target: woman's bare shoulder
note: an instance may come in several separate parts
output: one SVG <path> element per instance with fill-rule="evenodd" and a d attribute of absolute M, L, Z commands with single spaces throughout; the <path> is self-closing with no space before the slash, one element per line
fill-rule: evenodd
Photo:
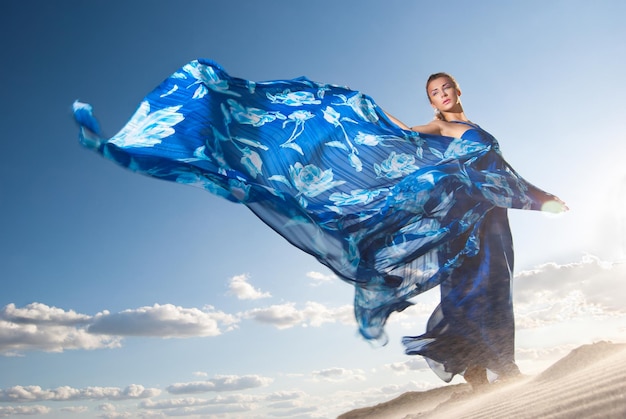
<path fill-rule="evenodd" d="M 419 125 L 411 127 L 411 130 L 417 132 L 425 134 L 429 134 L 440 135 L 446 130 L 445 121 L 435 119 L 424 125 Z"/>
<path fill-rule="evenodd" d="M 450 137 L 459 137 L 469 128 L 466 125 L 457 123 L 439 120 L 434 120 L 424 125 L 411 127 L 411 130 L 414 131 L 425 134 L 429 134 L 440 135 Z"/>

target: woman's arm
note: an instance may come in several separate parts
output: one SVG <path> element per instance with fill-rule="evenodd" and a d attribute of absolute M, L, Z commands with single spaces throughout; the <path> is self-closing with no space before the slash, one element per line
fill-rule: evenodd
<path fill-rule="evenodd" d="M 442 135 L 442 121 L 434 120 L 429 123 L 424 125 L 420 125 L 411 127 L 410 130 L 421 133 L 425 134 Z"/>
<path fill-rule="evenodd" d="M 408 126 L 401 121 L 385 111 L 383 111 L 388 118 L 402 129 L 409 130 L 426 134 L 442 135 L 442 121 L 434 120 L 427 124 L 411 127 Z"/>
<path fill-rule="evenodd" d="M 405 124 L 401 121 L 390 114 L 384 111 L 383 111 L 388 118 L 394 123 L 400 127 L 405 130 L 410 130 L 410 127 Z"/>

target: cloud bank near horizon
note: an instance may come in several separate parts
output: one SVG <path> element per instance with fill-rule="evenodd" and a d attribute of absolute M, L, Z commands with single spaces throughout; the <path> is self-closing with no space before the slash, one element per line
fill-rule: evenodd
<path fill-rule="evenodd" d="M 112 313 L 105 310 L 92 316 L 35 302 L 20 308 L 10 303 L 0 310 L 0 355 L 13 356 L 30 351 L 60 352 L 70 350 L 120 347 L 125 337 L 175 338 L 206 337 L 215 338 L 242 325 L 247 320 L 284 330 L 296 327 L 321 327 L 331 323 L 354 326 L 351 306 L 329 307 L 313 301 L 300 305 L 289 302 L 269 305 L 237 313 L 226 313 L 209 306 L 200 309 L 158 304 Z M 68 386 L 46 389 L 36 386 L 15 386 L 0 390 L 0 416 L 18 416 L 50 413 L 54 409 L 40 403 L 59 402 L 103 402 L 97 408 L 102 417 L 129 417 L 122 403 L 134 400 L 145 415 L 168 416 L 184 415 L 241 414 L 264 406 L 274 409 L 274 416 L 295 416 L 316 411 L 321 401 L 302 391 L 251 394 L 245 392 L 270 386 L 275 378 L 256 375 L 217 375 L 209 378 L 207 373 L 195 372 L 204 380 L 175 383 L 158 388 L 148 388 L 138 384 L 131 384 L 124 388 L 110 387 L 73 388 Z M 626 264 L 622 262 L 607 262 L 586 254 L 580 261 L 564 264 L 548 263 L 518 274 L 515 279 L 516 326 L 523 331 L 571 324 L 587 318 L 605 325 L 607 319 L 617 319 L 619 323 L 626 319 L 626 302 L 619 297 L 626 291 Z M 335 367 L 308 372 L 310 381 L 339 382 L 368 382 L 375 372 Z M 403 385 L 360 391 L 350 396 L 367 404 L 378 402 L 382 394 L 426 390 L 423 384 L 412 381 Z M 518 360 L 534 362 L 562 355 L 573 347 L 561 345 L 543 348 L 518 348 Z M 389 324 L 402 327 L 412 322 L 422 322 L 432 309 L 429 305 L 418 302 L 415 306 L 391 317 Z M 394 374 L 403 375 L 428 369 L 425 361 L 418 357 L 408 357 L 406 361 L 383 365 L 382 369 Z M 251 286 L 249 276 L 241 275 L 237 281 L 240 287 L 230 288 L 237 299 L 244 295 L 269 298 L 270 293 Z M 344 390 L 333 402 L 349 410 L 353 407 Z M 84 412 L 90 408 L 78 405 L 59 407 L 62 412 Z M 201 397 L 206 393 L 219 395 L 215 397 Z M 307 274 L 313 280 L 322 276 Z"/>
<path fill-rule="evenodd" d="M 300 306 L 292 302 L 270 305 L 230 314 L 206 305 L 202 308 L 189 308 L 166 304 L 157 304 L 111 313 L 105 310 L 94 315 L 90 315 L 35 302 L 19 308 L 13 302 L 0 310 L 0 354 L 6 356 L 20 356 L 29 351 L 60 352 L 71 350 L 113 349 L 121 347 L 124 338 L 132 337 L 171 338 L 216 337 L 240 327 L 245 319 L 284 330 L 296 327 L 321 327 L 326 324 L 355 325 L 352 306 L 328 307 L 320 303 L 310 301 Z M 516 276 L 514 292 L 517 328 L 521 330 L 541 327 L 582 317 L 607 318 L 626 318 L 626 302 L 620 296 L 626 294 L 626 263 L 603 261 L 587 254 L 580 261 L 561 265 L 551 263 L 543 264 L 532 270 L 521 272 Z M 237 275 L 229 283 L 230 291 L 239 299 L 270 299 L 271 293 L 253 288 L 248 275 Z M 397 313 L 390 318 L 389 323 L 404 324 L 407 328 L 427 316 L 432 307 L 419 303 L 402 313 Z M 310 272 L 306 275 L 317 280 L 328 276 Z"/>

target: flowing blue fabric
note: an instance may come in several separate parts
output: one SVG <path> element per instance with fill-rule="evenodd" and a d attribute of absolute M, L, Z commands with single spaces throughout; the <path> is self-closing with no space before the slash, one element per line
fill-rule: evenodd
<path fill-rule="evenodd" d="M 442 302 L 425 337 L 406 338 L 407 352 L 424 354 L 442 365 L 447 364 L 446 373 L 461 373 L 467 360 L 448 362 L 458 350 L 443 358 L 428 351 L 445 352 L 447 335 L 439 333 L 443 329 L 455 339 L 461 336 L 476 348 L 476 339 L 499 354 L 508 350 L 494 347 L 496 337 L 477 338 L 483 329 L 494 326 L 488 322 L 503 310 L 512 320 L 502 327 L 513 329 L 509 285 L 512 262 L 512 247 L 505 208 L 537 209 L 555 197 L 526 182 L 502 159 L 496 139 L 474 125 L 460 138 L 427 135 L 401 129 L 365 94 L 338 86 L 314 82 L 306 78 L 255 82 L 229 76 L 216 62 L 196 59 L 182 67 L 146 96 L 128 123 L 111 139 L 104 138 L 88 104 L 74 103 L 74 115 L 81 128 L 80 143 L 131 170 L 158 178 L 199 187 L 234 202 L 242 203 L 290 243 L 317 258 L 340 278 L 355 285 L 355 315 L 363 337 L 385 341 L 384 325 L 390 313 L 408 308 L 410 298 L 442 283 Z M 468 317 L 466 301 L 478 289 L 475 307 L 495 291 L 499 307 L 481 309 Z M 449 322 L 459 326 L 454 332 L 444 326 Z M 484 271 L 487 264 L 495 272 Z"/>
<path fill-rule="evenodd" d="M 468 366 L 481 366 L 489 369 L 500 376 L 510 376 L 519 373 L 514 358 L 514 346 L 515 332 L 511 288 L 514 264 L 513 246 L 506 208 L 495 207 L 490 210 L 475 225 L 472 233 L 465 233 L 467 238 L 473 233 L 478 240 L 477 251 L 469 257 L 464 257 L 440 284 L 441 302 L 429 319 L 426 333 L 420 336 L 402 338 L 407 354 L 424 356 L 432 370 L 444 381 L 450 382 L 455 374 L 462 374 Z M 464 240 L 449 241 L 439 248 L 439 259 L 444 262 L 460 252 Z M 495 138 L 477 126 L 468 124 L 472 127 L 462 135 L 463 139 L 495 143 Z M 499 159 L 484 158 L 475 163 L 475 168 L 485 171 L 499 170 L 500 164 Z"/>

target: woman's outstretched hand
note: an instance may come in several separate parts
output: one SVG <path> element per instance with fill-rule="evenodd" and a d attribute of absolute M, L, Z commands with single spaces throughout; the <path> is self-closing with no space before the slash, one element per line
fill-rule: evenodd
<path fill-rule="evenodd" d="M 543 204 L 541 210 L 552 213 L 560 213 L 568 211 L 569 207 L 565 204 L 566 203 L 557 197 L 554 197 L 554 199 L 546 202 Z"/>

